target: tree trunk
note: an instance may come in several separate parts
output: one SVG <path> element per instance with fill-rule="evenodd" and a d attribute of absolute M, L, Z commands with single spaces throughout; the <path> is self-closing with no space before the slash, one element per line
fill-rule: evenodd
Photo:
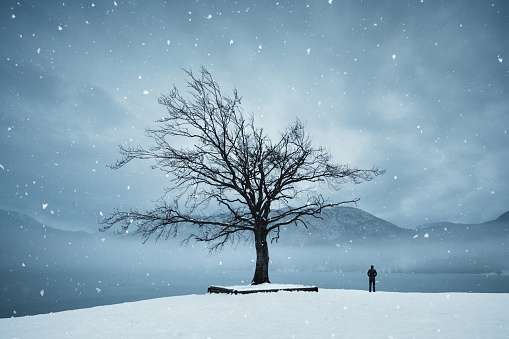
<path fill-rule="evenodd" d="M 255 231 L 255 246 L 257 255 L 256 266 L 254 277 L 252 281 L 252 285 L 256 285 L 266 283 L 270 283 L 269 278 L 268 272 L 269 260 L 269 256 L 267 240 L 267 232 L 265 227 L 261 227 Z"/>

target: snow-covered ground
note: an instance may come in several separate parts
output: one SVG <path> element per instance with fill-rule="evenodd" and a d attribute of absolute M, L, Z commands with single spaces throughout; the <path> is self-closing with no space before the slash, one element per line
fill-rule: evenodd
<path fill-rule="evenodd" d="M 0 338 L 160 338 L 175 337 L 192 338 L 420 338 L 509 338 L 509 324 L 507 312 L 509 308 L 509 294 L 443 293 L 406 293 L 384 292 L 370 293 L 366 291 L 321 289 L 317 292 L 286 292 L 239 295 L 216 294 L 179 296 L 33 316 L 18 318 L 0 319 Z"/>

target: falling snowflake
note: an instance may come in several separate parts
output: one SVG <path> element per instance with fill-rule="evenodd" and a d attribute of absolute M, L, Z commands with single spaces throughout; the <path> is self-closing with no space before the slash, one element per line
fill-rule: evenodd
<path fill-rule="evenodd" d="M 43 296 L 44 296 L 44 292 L 45 293 L 43 288 L 40 292 L 40 295 Z"/>

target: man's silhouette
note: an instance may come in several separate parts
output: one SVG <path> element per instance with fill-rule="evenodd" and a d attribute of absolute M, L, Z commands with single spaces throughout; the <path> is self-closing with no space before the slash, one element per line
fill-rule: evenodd
<path fill-rule="evenodd" d="M 373 287 L 373 292 L 375 292 L 375 278 L 377 275 L 377 271 L 375 270 L 373 265 L 371 265 L 371 269 L 368 270 L 367 274 L 369 278 L 369 292 L 371 292 L 371 287 Z"/>

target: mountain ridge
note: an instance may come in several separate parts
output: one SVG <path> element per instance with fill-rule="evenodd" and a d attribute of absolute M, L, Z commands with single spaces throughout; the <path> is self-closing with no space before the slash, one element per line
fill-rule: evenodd
<path fill-rule="evenodd" d="M 377 217 L 359 208 L 347 206 L 336 206 L 336 207 L 325 210 L 317 218 L 308 216 L 305 220 L 311 226 L 307 228 L 301 226 L 297 227 L 290 225 L 282 229 L 282 240 L 286 231 L 296 231 L 299 236 L 312 238 L 309 242 L 318 242 L 329 237 L 340 237 L 371 240 L 396 240 L 406 236 L 439 230 L 446 231 L 458 231 L 473 228 L 492 231 L 496 228 L 499 233 L 509 230 L 509 211 L 501 214 L 498 218 L 481 223 L 474 224 L 454 223 L 448 221 L 421 225 L 414 229 L 404 228 Z M 98 236 L 99 232 L 91 233 L 80 231 L 63 230 L 42 223 L 24 213 L 0 209 L 0 229 L 5 236 L 7 229 L 13 230 L 16 225 L 22 233 L 33 232 L 37 234 L 82 235 Z"/>

